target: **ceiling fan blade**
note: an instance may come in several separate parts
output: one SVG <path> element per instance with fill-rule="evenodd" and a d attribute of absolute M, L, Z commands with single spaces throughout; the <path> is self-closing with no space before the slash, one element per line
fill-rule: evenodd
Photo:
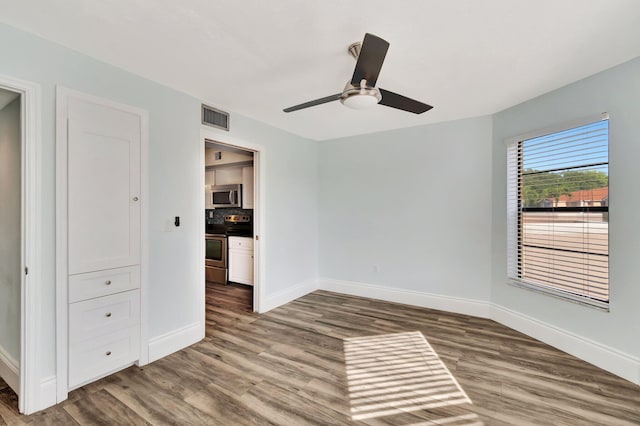
<path fill-rule="evenodd" d="M 287 113 L 314 106 L 326 103 L 340 99 L 341 93 L 337 94 L 318 99 L 310 101 L 297 105 L 283 109 L 283 111 Z"/>
<path fill-rule="evenodd" d="M 372 34 L 366 33 L 363 41 L 351 82 L 354 85 L 359 85 L 362 79 L 365 79 L 370 86 L 375 86 L 389 46 L 388 42 Z"/>
<path fill-rule="evenodd" d="M 426 104 L 393 92 L 388 91 L 380 88 L 379 90 L 382 96 L 382 98 L 379 104 L 398 109 L 418 114 L 425 112 L 433 108 L 432 106 Z"/>

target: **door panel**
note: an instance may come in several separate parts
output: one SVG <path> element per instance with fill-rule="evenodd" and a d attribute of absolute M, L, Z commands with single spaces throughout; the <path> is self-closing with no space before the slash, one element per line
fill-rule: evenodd
<path fill-rule="evenodd" d="M 133 265 L 140 263 L 140 204 L 139 200 L 140 186 L 140 139 L 139 122 L 131 122 L 130 114 L 112 108 L 84 108 L 81 114 L 68 120 L 68 211 L 69 275 L 74 274 Z"/>

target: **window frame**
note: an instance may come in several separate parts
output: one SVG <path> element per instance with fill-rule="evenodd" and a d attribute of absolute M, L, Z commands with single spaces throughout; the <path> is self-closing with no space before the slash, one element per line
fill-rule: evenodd
<path fill-rule="evenodd" d="M 519 209 L 518 205 L 521 199 L 520 189 L 518 183 L 519 163 L 523 160 L 518 155 L 519 144 L 527 140 L 569 130 L 609 119 L 609 131 L 607 139 L 607 147 L 610 151 L 611 140 L 610 135 L 610 115 L 605 112 L 600 114 L 586 117 L 505 139 L 507 159 L 507 195 L 506 204 L 507 218 L 506 222 L 507 230 L 507 284 L 515 287 L 522 288 L 601 310 L 609 312 L 612 297 L 610 268 L 608 280 L 609 297 L 608 301 L 604 301 L 582 296 L 541 284 L 538 284 L 518 278 L 519 253 L 518 246 L 520 241 L 519 216 Z M 608 247 L 607 253 L 610 253 L 610 242 L 611 236 L 609 228 L 607 235 Z M 610 203 L 607 207 L 609 221 L 610 219 Z M 517 199 L 515 205 L 510 200 Z M 608 164 L 610 165 L 608 154 Z"/>

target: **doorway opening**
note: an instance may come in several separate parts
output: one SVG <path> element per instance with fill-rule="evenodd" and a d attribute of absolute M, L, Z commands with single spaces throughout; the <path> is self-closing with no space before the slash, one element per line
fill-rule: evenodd
<path fill-rule="evenodd" d="M 204 145 L 205 249 L 205 280 L 207 312 L 211 310 L 250 312 L 259 310 L 259 288 L 260 284 L 257 251 L 259 220 L 259 194 L 257 190 L 259 178 L 259 151 L 222 142 L 216 139 L 205 138 Z"/>
<path fill-rule="evenodd" d="M 18 395 L 20 391 L 19 384 L 21 309 L 22 255 L 23 251 L 22 226 L 22 149 L 21 110 L 22 101 L 20 93 L 0 88 L 0 236 L 0 307 L 0 376 Z"/>
<path fill-rule="evenodd" d="M 39 259 L 40 235 L 38 231 L 40 196 L 39 174 L 40 166 L 40 87 L 36 84 L 0 74 L 0 236 L 0 326 L 0 388 L 11 388 L 16 394 L 18 411 L 27 414 L 37 411 L 38 406 L 43 398 L 40 391 L 39 350 L 40 338 L 38 334 L 41 314 L 40 303 Z"/>

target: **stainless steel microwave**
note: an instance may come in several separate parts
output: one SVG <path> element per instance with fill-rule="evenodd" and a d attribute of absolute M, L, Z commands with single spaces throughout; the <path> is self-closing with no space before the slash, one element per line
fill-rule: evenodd
<path fill-rule="evenodd" d="M 207 193 L 206 208 L 242 208 L 242 184 L 234 184 L 232 185 L 222 185 L 212 186 L 210 190 Z"/>

